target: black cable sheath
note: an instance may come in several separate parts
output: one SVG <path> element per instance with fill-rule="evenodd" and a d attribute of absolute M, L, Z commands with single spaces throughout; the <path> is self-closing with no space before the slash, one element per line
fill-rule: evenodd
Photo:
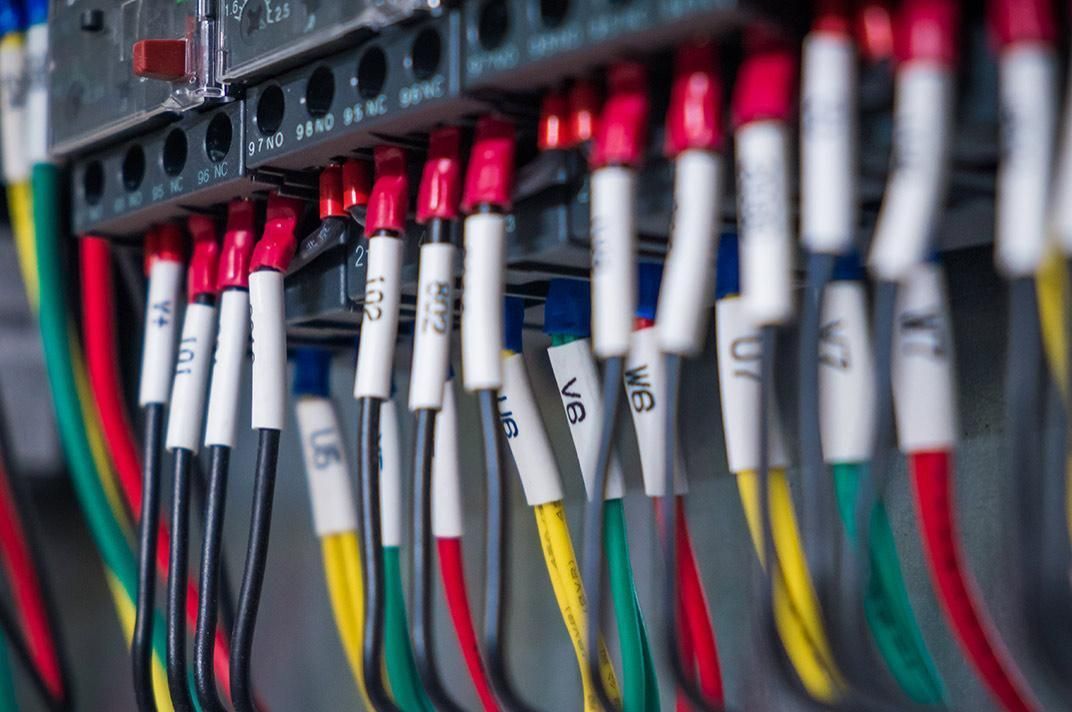
<path fill-rule="evenodd" d="M 484 460 L 486 472 L 486 508 L 485 573 L 483 634 L 488 675 L 495 694 L 503 709 L 512 712 L 526 712 L 534 709 L 522 701 L 512 685 L 507 668 L 504 636 L 508 620 L 509 582 L 509 482 L 504 464 L 502 438 L 497 405 L 497 391 L 489 389 L 477 392 L 479 406 Z"/>
<path fill-rule="evenodd" d="M 168 684 L 171 700 L 176 712 L 191 712 L 193 707 L 187 682 L 185 614 L 189 531 L 190 468 L 195 454 L 191 451 L 181 447 L 174 450 L 173 461 L 172 531 L 166 587 L 166 661 Z"/>
<path fill-rule="evenodd" d="M 412 615 L 411 632 L 415 661 L 425 690 L 436 709 L 461 712 L 463 708 L 447 692 L 437 665 L 434 634 L 435 630 L 433 554 L 431 485 L 436 410 L 422 409 L 416 412 L 417 419 L 413 465 L 413 494 L 414 498 L 412 580 Z"/>
<path fill-rule="evenodd" d="M 235 588 L 230 577 L 226 554 L 221 549 L 218 553 L 219 558 L 218 589 L 218 616 L 219 624 L 228 639 L 233 628 L 236 601 Z M 199 513 L 203 526 L 207 526 L 209 492 L 211 487 L 210 474 L 202 465 L 201 459 L 194 457 L 192 469 L 193 475 L 192 483 L 193 501 L 199 508 Z"/>
<path fill-rule="evenodd" d="M 138 579 L 135 626 L 131 646 L 133 681 L 137 706 L 140 712 L 155 712 L 156 708 L 153 696 L 151 668 L 155 585 L 156 581 L 155 561 L 159 520 L 161 467 L 164 419 L 164 403 L 150 403 L 145 408 L 143 475 L 143 502 L 138 534 Z"/>
<path fill-rule="evenodd" d="M 245 563 L 236 616 L 230 657 L 231 691 L 232 701 L 237 712 L 255 712 L 251 681 L 251 664 L 253 640 L 267 560 L 280 437 L 280 430 L 261 428 L 259 432 L 255 474 L 253 503 Z"/>
<path fill-rule="evenodd" d="M 209 448 L 210 463 L 208 484 L 205 500 L 204 531 L 201 551 L 198 612 L 194 643 L 194 674 L 198 699 L 204 712 L 226 712 L 226 708 L 218 695 L 214 669 L 214 644 L 218 617 L 222 560 L 221 551 L 231 448 L 221 445 L 214 445 Z"/>

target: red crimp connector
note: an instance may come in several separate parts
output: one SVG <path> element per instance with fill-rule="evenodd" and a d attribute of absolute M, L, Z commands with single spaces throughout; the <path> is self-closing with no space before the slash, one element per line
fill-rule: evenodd
<path fill-rule="evenodd" d="M 1053 4 L 1052 0 L 990 0 L 990 24 L 995 37 L 1001 48 L 1017 42 L 1030 42 L 1050 44 L 1054 43 L 1057 35 Z"/>
<path fill-rule="evenodd" d="M 189 301 L 193 302 L 200 296 L 217 294 L 218 284 L 219 245 L 216 224 L 211 217 L 204 215 L 191 215 L 187 222 L 187 227 L 193 241 L 193 246 L 187 278 L 187 296 Z"/>
<path fill-rule="evenodd" d="M 480 205 L 489 205 L 504 210 L 511 209 L 514 178 L 515 150 L 515 127 L 509 120 L 485 115 L 478 121 L 469 163 L 467 169 L 462 207 L 464 212 L 470 213 Z"/>
<path fill-rule="evenodd" d="M 343 217 L 347 216 L 343 203 L 342 167 L 340 164 L 332 163 L 323 169 L 319 177 L 319 215 L 322 220 L 332 217 Z"/>
<path fill-rule="evenodd" d="M 444 127 L 435 130 L 430 134 L 428 154 L 423 169 L 417 204 L 417 221 L 423 224 L 433 219 L 452 220 L 458 218 L 461 188 L 461 130 L 455 127 Z"/>
<path fill-rule="evenodd" d="M 600 98 L 598 90 L 593 82 L 583 79 L 579 79 L 574 81 L 568 93 L 570 116 L 569 134 L 574 145 L 591 141 L 595 136 L 599 122 L 600 104 Z"/>
<path fill-rule="evenodd" d="M 720 79 L 714 44 L 707 42 L 687 44 L 679 48 L 676 54 L 674 75 L 666 121 L 666 134 L 665 151 L 671 158 L 688 149 L 719 150 L 723 137 L 721 121 L 723 87 Z"/>
<path fill-rule="evenodd" d="M 621 62 L 610 69 L 608 75 L 608 91 L 589 164 L 593 169 L 609 165 L 624 165 L 636 167 L 642 162 L 645 149 L 649 108 L 647 93 L 647 73 L 643 65 L 635 62 Z"/>
<path fill-rule="evenodd" d="M 539 119 L 537 140 L 539 149 L 543 151 L 568 149 L 575 143 L 572 137 L 569 107 L 567 99 L 560 91 L 549 91 L 544 97 L 541 103 L 541 110 Z"/>
<path fill-rule="evenodd" d="M 153 259 L 177 262 L 184 262 L 184 235 L 180 225 L 168 221 L 157 228 L 157 238 L 155 246 Z"/>
<path fill-rule="evenodd" d="M 304 204 L 296 199 L 282 197 L 274 193 L 269 195 L 265 225 L 262 237 L 254 247 L 250 267 L 250 273 L 265 269 L 281 272 L 286 272 L 294 256 L 297 246 L 296 231 L 303 212 Z"/>
<path fill-rule="evenodd" d="M 145 234 L 143 246 L 143 267 L 145 275 L 149 275 L 153 264 L 157 257 L 156 253 L 159 245 L 158 228 L 152 225 Z"/>
<path fill-rule="evenodd" d="M 408 203 L 408 184 L 405 153 L 401 148 L 389 146 L 377 146 L 374 151 L 375 178 L 369 200 L 365 230 L 366 236 L 372 236 L 381 231 L 390 231 L 400 235 L 404 233 Z"/>
<path fill-rule="evenodd" d="M 861 56 L 869 62 L 879 62 L 894 56 L 894 35 L 892 11 L 890 5 L 891 0 L 865 0 L 858 9 L 856 17 L 856 40 Z"/>
<path fill-rule="evenodd" d="M 250 263 L 255 241 L 255 211 L 254 204 L 250 199 L 240 198 L 231 201 L 228 207 L 228 216 L 218 268 L 218 287 L 221 291 L 228 288 L 248 289 L 248 277 L 250 270 Z"/>
<path fill-rule="evenodd" d="M 929 61 L 950 66 L 956 64 L 959 9 L 957 0 L 904 0 L 898 13 L 895 31 L 895 51 L 898 61 L 903 62 L 915 60 Z"/>
<path fill-rule="evenodd" d="M 733 100 L 734 126 L 739 127 L 754 121 L 767 120 L 789 121 L 794 109 L 797 66 L 797 51 L 784 36 L 775 33 L 773 29 L 757 25 L 749 28 L 745 37 L 745 56 L 738 73 Z"/>
<path fill-rule="evenodd" d="M 814 12 L 812 26 L 812 31 L 843 36 L 851 36 L 853 23 L 852 0 L 814 0 Z"/>
<path fill-rule="evenodd" d="M 358 205 L 363 207 L 368 205 L 371 189 L 371 181 L 367 162 L 356 159 L 349 159 L 342 165 L 342 178 L 343 204 L 346 211 Z"/>

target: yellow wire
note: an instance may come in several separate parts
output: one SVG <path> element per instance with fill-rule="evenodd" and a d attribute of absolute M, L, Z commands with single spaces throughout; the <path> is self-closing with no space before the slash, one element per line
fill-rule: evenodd
<path fill-rule="evenodd" d="M 337 629 L 359 693 L 367 709 L 373 709 L 365 684 L 362 661 L 364 604 L 357 535 L 353 531 L 323 536 L 321 542 L 325 576 Z"/>
<path fill-rule="evenodd" d="M 828 702 L 836 698 L 844 684 L 834 664 L 831 650 L 821 623 L 820 606 L 808 572 L 787 480 L 783 470 L 772 468 L 769 478 L 769 495 L 774 543 L 782 575 L 776 577 L 773 598 L 775 622 L 788 656 L 806 689 L 817 700 Z M 762 520 L 760 516 L 757 478 L 754 472 L 742 472 L 737 475 L 738 488 L 753 542 L 760 560 L 764 563 Z"/>
<path fill-rule="evenodd" d="M 131 600 L 127 597 L 121 584 L 110 570 L 105 569 L 106 578 L 128 647 L 133 636 L 136 614 L 135 608 Z M 158 712 L 174 712 L 168 688 L 167 673 L 159 657 L 154 654 L 152 664 L 153 694 Z"/>
<path fill-rule="evenodd" d="M 39 293 L 38 277 L 36 267 L 36 249 L 34 245 L 34 232 L 32 218 L 32 195 L 29 180 L 8 185 L 7 190 L 8 203 L 19 265 L 23 278 L 28 301 L 33 312 L 37 312 Z"/>
<path fill-rule="evenodd" d="M 578 563 L 575 554 L 562 502 L 556 501 L 534 507 L 541 544 L 555 596 L 577 657 L 581 674 L 585 712 L 594 712 L 601 709 L 601 704 L 592 686 L 588 671 L 586 645 L 586 620 L 587 606 Z M 601 638 L 600 642 L 600 669 L 603 683 L 615 704 L 621 707 L 621 696 L 616 676 L 606 646 Z"/>

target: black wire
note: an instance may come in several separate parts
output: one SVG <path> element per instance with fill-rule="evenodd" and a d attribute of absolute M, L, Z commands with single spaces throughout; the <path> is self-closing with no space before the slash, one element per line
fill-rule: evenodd
<path fill-rule="evenodd" d="M 239 597 L 230 657 L 231 693 L 232 701 L 237 712 L 256 712 L 251 683 L 251 663 L 253 639 L 267 560 L 280 436 L 280 430 L 261 428 L 259 434 L 250 529 L 243 575 Z"/>
<path fill-rule="evenodd" d="M 194 644 L 194 674 L 198 699 L 204 712 L 226 712 L 226 708 L 218 695 L 214 669 L 214 645 L 217 621 L 220 582 L 221 578 L 221 549 L 231 448 L 221 445 L 214 445 L 209 448 L 210 461 L 208 486 L 205 501 L 204 532 L 202 544 L 199 589 L 199 605 Z"/>
<path fill-rule="evenodd" d="M 380 399 L 365 397 L 360 400 L 359 447 L 358 476 L 360 491 L 360 518 L 362 557 L 364 564 L 364 587 L 365 613 L 363 626 L 364 642 L 362 662 L 368 696 L 376 711 L 394 712 L 398 709 L 388 694 L 383 677 L 382 657 L 384 646 L 385 604 L 385 577 L 382 553 L 379 476 L 379 433 Z"/>
<path fill-rule="evenodd" d="M 507 711 L 526 712 L 534 709 L 522 701 L 512 685 L 507 668 L 504 635 L 508 620 L 509 582 L 509 482 L 504 464 L 496 391 L 490 389 L 478 391 L 484 462 L 486 471 L 486 508 L 485 575 L 483 634 L 488 676 L 499 703 Z"/>
<path fill-rule="evenodd" d="M 219 570 L 217 583 L 218 589 L 218 611 L 219 625 L 229 639 L 233 627 L 235 610 L 235 588 L 229 575 L 229 568 L 225 551 L 219 550 L 217 554 L 219 558 Z M 193 500 L 198 506 L 203 525 L 207 527 L 208 503 L 210 487 L 209 474 L 203 466 L 200 458 L 194 458 L 192 470 L 194 475 L 192 482 Z"/>
<path fill-rule="evenodd" d="M 433 539 L 431 531 L 432 515 L 431 486 L 435 423 L 437 414 L 435 410 L 423 409 L 417 411 L 417 418 L 413 467 L 414 496 L 412 582 L 413 589 L 411 631 L 415 661 L 427 694 L 437 710 L 460 711 L 464 709 L 447 693 L 438 669 L 435 649 L 434 581 L 432 561 Z"/>
<path fill-rule="evenodd" d="M 145 428 L 142 514 L 139 522 L 138 583 L 135 626 L 131 645 L 133 681 L 137 705 L 140 712 L 154 712 L 156 708 L 153 694 L 151 669 L 152 647 L 152 628 L 155 605 L 154 600 L 156 577 L 155 562 L 160 501 L 160 474 L 163 438 L 164 408 L 163 403 L 150 403 L 145 408 Z"/>
<path fill-rule="evenodd" d="M 65 712 L 74 708 L 67 697 L 58 699 L 51 696 L 48 686 L 36 665 L 33 657 L 21 633 L 15 618 L 5 605 L 0 604 L 0 628 L 7 640 L 9 646 L 30 678 L 35 689 L 44 703 L 47 709 L 53 712 Z"/>
<path fill-rule="evenodd" d="M 185 617 L 189 530 L 190 469 L 194 453 L 182 447 L 175 449 L 173 456 L 172 534 L 171 538 L 166 593 L 166 656 L 168 685 L 172 702 L 176 712 L 190 712 L 193 708 L 187 681 Z"/>

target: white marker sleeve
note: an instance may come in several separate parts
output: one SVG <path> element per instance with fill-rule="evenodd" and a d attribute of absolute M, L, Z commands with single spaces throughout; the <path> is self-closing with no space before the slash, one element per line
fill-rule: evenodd
<path fill-rule="evenodd" d="M 548 352 L 558 391 L 564 408 L 588 498 L 592 498 L 598 456 L 599 442 L 604 420 L 600 375 L 588 339 L 580 339 L 564 345 L 549 348 Z M 625 489 L 621 465 L 616 453 L 612 452 L 605 488 L 605 499 L 621 499 Z"/>
<path fill-rule="evenodd" d="M 401 239 L 381 236 L 369 239 L 369 254 L 354 393 L 355 399 L 374 398 L 385 400 L 390 399 L 395 344 L 397 336 L 401 295 L 401 270 L 405 245 Z"/>
<path fill-rule="evenodd" d="M 747 313 L 739 298 L 727 298 L 719 301 L 716 308 L 717 341 L 719 381 L 726 451 L 730 471 L 736 473 L 757 471 L 759 464 L 759 404 L 762 346 L 759 328 Z M 770 467 L 784 467 L 788 462 L 776 407 L 772 403 L 770 430 Z"/>
<path fill-rule="evenodd" d="M 463 305 L 461 323 L 463 380 L 465 389 L 470 392 L 500 388 L 503 378 L 501 360 L 503 344 L 504 314 L 505 224 L 503 215 L 488 213 L 472 215 L 466 218 L 464 225 L 465 240 Z"/>
<path fill-rule="evenodd" d="M 0 129 L 3 173 L 5 182 L 10 184 L 24 181 L 28 178 L 30 165 L 28 159 L 26 143 L 28 127 L 26 108 L 26 95 L 22 89 L 26 72 L 26 47 L 20 39 L 0 42 L 0 108 L 4 121 Z M 40 119 L 45 120 L 47 113 Z"/>
<path fill-rule="evenodd" d="M 685 356 L 694 356 L 702 351 L 710 308 L 708 295 L 712 294 L 721 206 L 721 159 L 718 154 L 703 150 L 687 150 L 675 159 L 674 210 L 670 247 L 665 264 L 665 272 L 660 289 L 657 316 L 659 343 L 664 352 Z"/>
<path fill-rule="evenodd" d="M 26 105 L 26 115 L 30 118 L 25 127 L 26 162 L 31 166 L 38 163 L 45 163 L 49 161 L 50 112 L 49 107 L 49 53 L 48 24 L 43 22 L 29 27 L 26 33 L 26 66 L 28 78 Z"/>
<path fill-rule="evenodd" d="M 464 531 L 464 524 L 458 444 L 458 419 L 452 381 L 448 381 L 444 389 L 441 409 L 436 418 L 434 440 L 434 455 L 432 467 L 432 531 L 435 538 L 461 538 Z"/>
<path fill-rule="evenodd" d="M 824 458 L 828 464 L 866 462 L 871 457 L 874 413 L 874 363 L 868 328 L 866 291 L 863 283 L 858 281 L 835 281 L 827 286 L 824 295 L 820 341 L 819 383 L 821 435 Z"/>
<path fill-rule="evenodd" d="M 273 270 L 261 270 L 252 273 L 249 278 L 252 345 L 253 358 L 252 375 L 252 428 L 282 430 L 285 424 L 286 394 L 287 349 L 284 301 L 284 278 L 282 274 Z"/>
<path fill-rule="evenodd" d="M 357 530 L 357 519 L 344 443 L 335 409 L 330 399 L 312 396 L 302 396 L 297 399 L 295 408 L 312 512 L 314 529 L 318 538 Z"/>
<path fill-rule="evenodd" d="M 158 259 L 153 262 L 149 276 L 139 395 L 139 404 L 144 407 L 150 404 L 166 404 L 169 400 L 177 330 L 177 323 L 184 270 L 184 265 L 175 261 Z"/>
<path fill-rule="evenodd" d="M 235 447 L 238 405 L 243 370 L 246 363 L 249 346 L 249 293 L 243 289 L 227 289 L 221 294 L 219 327 L 215 355 L 215 362 L 212 372 L 206 424 L 205 445 Z"/>
<path fill-rule="evenodd" d="M 185 311 L 182 336 L 176 360 L 166 437 L 166 447 L 170 452 L 178 447 L 197 453 L 200 446 L 204 419 L 206 393 L 215 343 L 216 325 L 216 307 L 190 302 Z"/>
<path fill-rule="evenodd" d="M 503 359 L 503 381 L 498 404 L 500 420 L 521 480 L 527 503 L 531 506 L 562 500 L 564 496 L 561 478 L 548 435 L 541 417 L 527 373 L 522 354 L 514 354 Z"/>
<path fill-rule="evenodd" d="M 899 445 L 905 453 L 952 449 L 957 439 L 956 400 L 953 345 L 942 268 L 934 263 L 923 263 L 900 286 L 893 344 L 892 363 L 893 389 Z"/>
<path fill-rule="evenodd" d="M 636 200 L 636 173 L 631 167 L 609 166 L 595 170 L 591 176 L 591 207 L 590 236 L 592 252 L 591 289 L 592 311 L 591 320 L 593 349 L 599 359 L 627 356 L 629 350 L 632 325 L 637 297 L 636 236 L 636 222 L 634 213 Z"/>
<path fill-rule="evenodd" d="M 401 547 L 404 517 L 402 485 L 403 472 L 402 451 L 397 408 L 393 400 L 388 399 L 382 402 L 380 409 L 380 490 L 382 542 L 385 547 Z"/>
<path fill-rule="evenodd" d="M 455 247 L 448 243 L 422 245 L 420 256 L 416 318 L 409 395 L 409 410 L 428 409 L 440 410 L 445 386 L 448 375 L 454 305 L 454 269 Z"/>

